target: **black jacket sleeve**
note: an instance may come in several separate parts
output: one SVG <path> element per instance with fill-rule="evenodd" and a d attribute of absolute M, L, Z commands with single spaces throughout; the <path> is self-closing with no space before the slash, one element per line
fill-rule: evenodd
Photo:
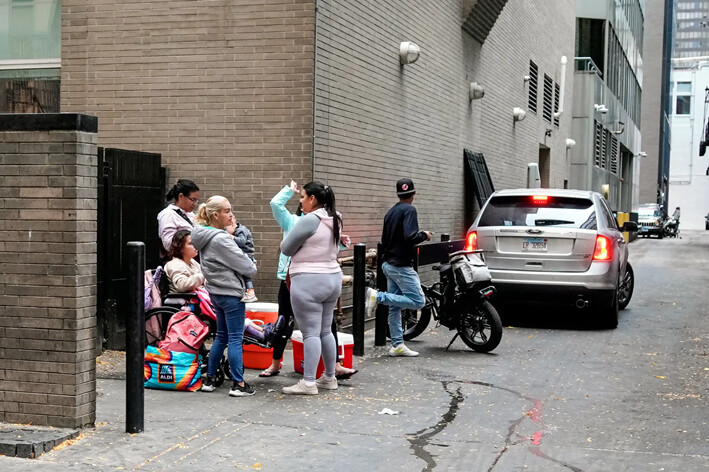
<path fill-rule="evenodd" d="M 417 212 L 415 207 L 409 208 L 404 217 L 403 224 L 404 236 L 409 244 L 416 245 L 426 240 L 426 234 L 419 230 L 417 216 Z"/>

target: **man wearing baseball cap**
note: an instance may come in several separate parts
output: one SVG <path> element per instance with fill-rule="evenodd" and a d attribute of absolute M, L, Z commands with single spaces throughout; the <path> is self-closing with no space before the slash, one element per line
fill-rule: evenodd
<path fill-rule="evenodd" d="M 388 292 L 380 292 L 368 287 L 366 295 L 366 311 L 370 318 L 379 303 L 390 306 L 388 320 L 392 346 L 389 352 L 389 356 L 418 357 L 418 352 L 411 350 L 404 344 L 401 312 L 402 308 L 418 310 L 424 306 L 425 299 L 417 272 L 413 268 L 414 246 L 431 238 L 431 232 L 419 230 L 416 208 L 412 204 L 416 192 L 412 179 L 402 178 L 396 183 L 396 191 L 399 201 L 385 215 L 381 240 L 383 252 L 382 257 L 382 269 L 387 279 L 388 285 Z"/>

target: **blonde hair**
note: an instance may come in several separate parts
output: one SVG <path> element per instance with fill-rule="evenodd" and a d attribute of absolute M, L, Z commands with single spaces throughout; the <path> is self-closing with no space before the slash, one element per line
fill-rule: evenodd
<path fill-rule="evenodd" d="M 211 225 L 214 217 L 224 206 L 228 201 L 224 196 L 215 195 L 210 197 L 207 201 L 199 206 L 195 219 L 198 224 L 205 226 Z"/>

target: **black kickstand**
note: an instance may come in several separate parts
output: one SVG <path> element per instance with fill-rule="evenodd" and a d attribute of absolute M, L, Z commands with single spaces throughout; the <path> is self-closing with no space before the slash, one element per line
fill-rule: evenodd
<path fill-rule="evenodd" d="M 459 334 L 457 331 L 455 335 L 452 339 L 446 348 L 446 350 L 447 352 L 450 347 L 455 341 L 459 335 Z"/>

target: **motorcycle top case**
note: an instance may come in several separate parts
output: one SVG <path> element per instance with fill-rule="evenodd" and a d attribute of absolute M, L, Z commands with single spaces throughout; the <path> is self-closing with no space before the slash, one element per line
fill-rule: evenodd
<path fill-rule="evenodd" d="M 195 391 L 200 390 L 202 385 L 201 374 L 201 356 L 195 354 L 165 350 L 152 346 L 148 346 L 145 353 L 144 364 L 144 387 L 149 388 L 188 391 Z"/>
<path fill-rule="evenodd" d="M 491 275 L 482 256 L 478 253 L 462 253 L 456 255 L 450 259 L 451 267 L 455 278 L 456 284 L 460 290 L 465 290 L 470 289 L 474 284 L 482 282 L 491 282 Z"/>

